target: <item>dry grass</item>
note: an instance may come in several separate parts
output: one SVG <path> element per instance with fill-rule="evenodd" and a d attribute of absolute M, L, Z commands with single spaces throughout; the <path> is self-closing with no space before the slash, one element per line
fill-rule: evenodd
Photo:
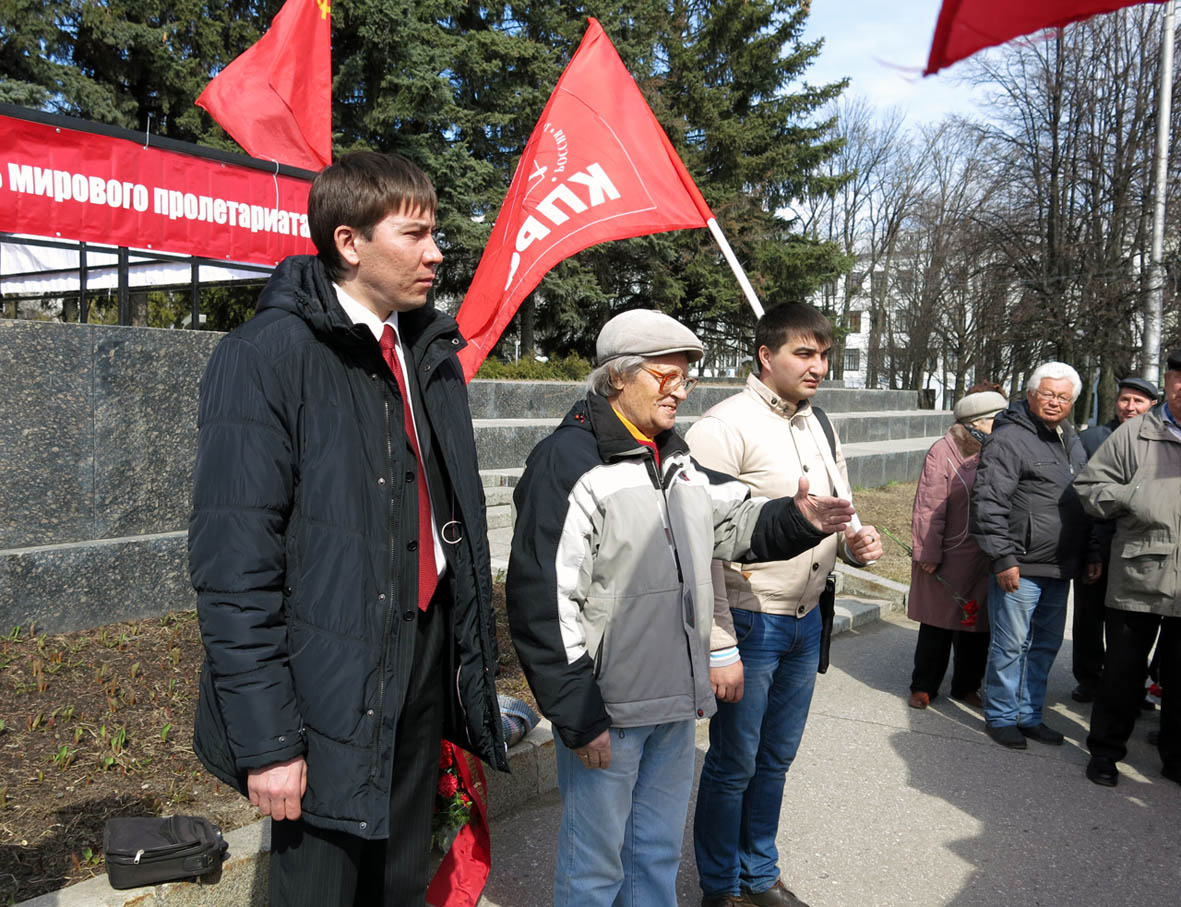
<path fill-rule="evenodd" d="M 854 500 L 859 514 L 864 523 L 888 531 L 907 545 L 912 544 L 911 529 L 911 518 L 917 482 L 904 483 L 893 483 L 877 489 L 854 489 Z M 889 579 L 908 584 L 910 580 L 910 558 L 905 550 L 883 533 L 884 556 L 868 570 Z"/>

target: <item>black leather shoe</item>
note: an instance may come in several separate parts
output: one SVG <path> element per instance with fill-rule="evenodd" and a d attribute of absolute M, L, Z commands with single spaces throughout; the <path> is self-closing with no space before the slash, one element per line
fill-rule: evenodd
<path fill-rule="evenodd" d="M 990 726 L 986 725 L 985 729 L 987 734 L 996 742 L 1008 748 L 1022 750 L 1027 748 L 1025 736 L 1016 726 Z"/>
<path fill-rule="evenodd" d="M 1071 693 L 1071 698 L 1075 701 L 1081 703 L 1092 703 L 1097 697 L 1097 692 L 1092 688 L 1079 683 Z"/>
<path fill-rule="evenodd" d="M 770 889 L 756 893 L 744 889 L 742 893 L 742 899 L 740 903 L 745 907 L 807 907 L 806 903 L 801 900 L 785 887 L 780 879 Z"/>
<path fill-rule="evenodd" d="M 1161 773 L 1163 777 L 1176 783 L 1181 784 L 1181 767 L 1167 766 L 1163 766 Z"/>
<path fill-rule="evenodd" d="M 1105 757 L 1097 756 L 1092 756 L 1086 768 L 1086 777 L 1094 783 L 1101 786 L 1113 787 L 1117 785 L 1119 774 L 1114 761 Z"/>
<path fill-rule="evenodd" d="M 1049 745 L 1062 745 L 1065 739 L 1063 734 L 1051 728 L 1042 722 L 1041 724 L 1034 726 L 1018 726 L 1018 729 L 1024 737 Z"/>

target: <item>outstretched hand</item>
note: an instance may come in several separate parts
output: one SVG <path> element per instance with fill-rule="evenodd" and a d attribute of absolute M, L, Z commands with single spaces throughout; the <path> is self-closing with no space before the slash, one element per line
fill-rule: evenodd
<path fill-rule="evenodd" d="M 851 502 L 833 496 L 817 496 L 809 494 L 810 485 L 806 477 L 800 477 L 797 492 L 793 499 L 798 510 L 818 531 L 826 534 L 845 531 L 855 511 Z"/>

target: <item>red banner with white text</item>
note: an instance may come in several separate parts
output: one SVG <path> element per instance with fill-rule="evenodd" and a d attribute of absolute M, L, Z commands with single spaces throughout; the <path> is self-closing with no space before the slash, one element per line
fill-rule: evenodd
<path fill-rule="evenodd" d="M 272 265 L 291 254 L 314 253 L 307 226 L 307 198 L 311 181 L 144 145 L 139 142 L 0 115 L 0 231 L 123 246 L 231 261 Z"/>

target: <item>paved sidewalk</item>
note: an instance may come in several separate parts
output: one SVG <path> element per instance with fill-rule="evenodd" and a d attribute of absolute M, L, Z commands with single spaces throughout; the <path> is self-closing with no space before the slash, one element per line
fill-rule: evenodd
<path fill-rule="evenodd" d="M 1173 907 L 1181 902 L 1181 787 L 1160 777 L 1158 756 L 1143 738 L 1159 724 L 1156 711 L 1139 721 L 1116 789 L 1099 788 L 1084 778 L 1085 742 L 1090 708 L 1071 702 L 1070 641 L 1064 643 L 1050 678 L 1047 721 L 1068 735 L 1064 747 L 1031 744 L 1025 753 L 1006 750 L 985 737 L 980 712 L 941 697 L 926 711 L 909 710 L 905 702 L 917 625 L 896 614 L 892 616 L 833 638 L 833 667 L 818 682 L 807 731 L 787 784 L 779 842 L 786 883 L 813 907 L 967 907 L 1133 905 L 1137 907 Z M 555 793 L 493 823 L 494 866 L 481 907 L 541 907 L 550 903 L 559 803 Z M 696 907 L 699 901 L 689 832 L 677 888 L 681 906 Z M 698 728 L 700 766 L 706 727 Z"/>

